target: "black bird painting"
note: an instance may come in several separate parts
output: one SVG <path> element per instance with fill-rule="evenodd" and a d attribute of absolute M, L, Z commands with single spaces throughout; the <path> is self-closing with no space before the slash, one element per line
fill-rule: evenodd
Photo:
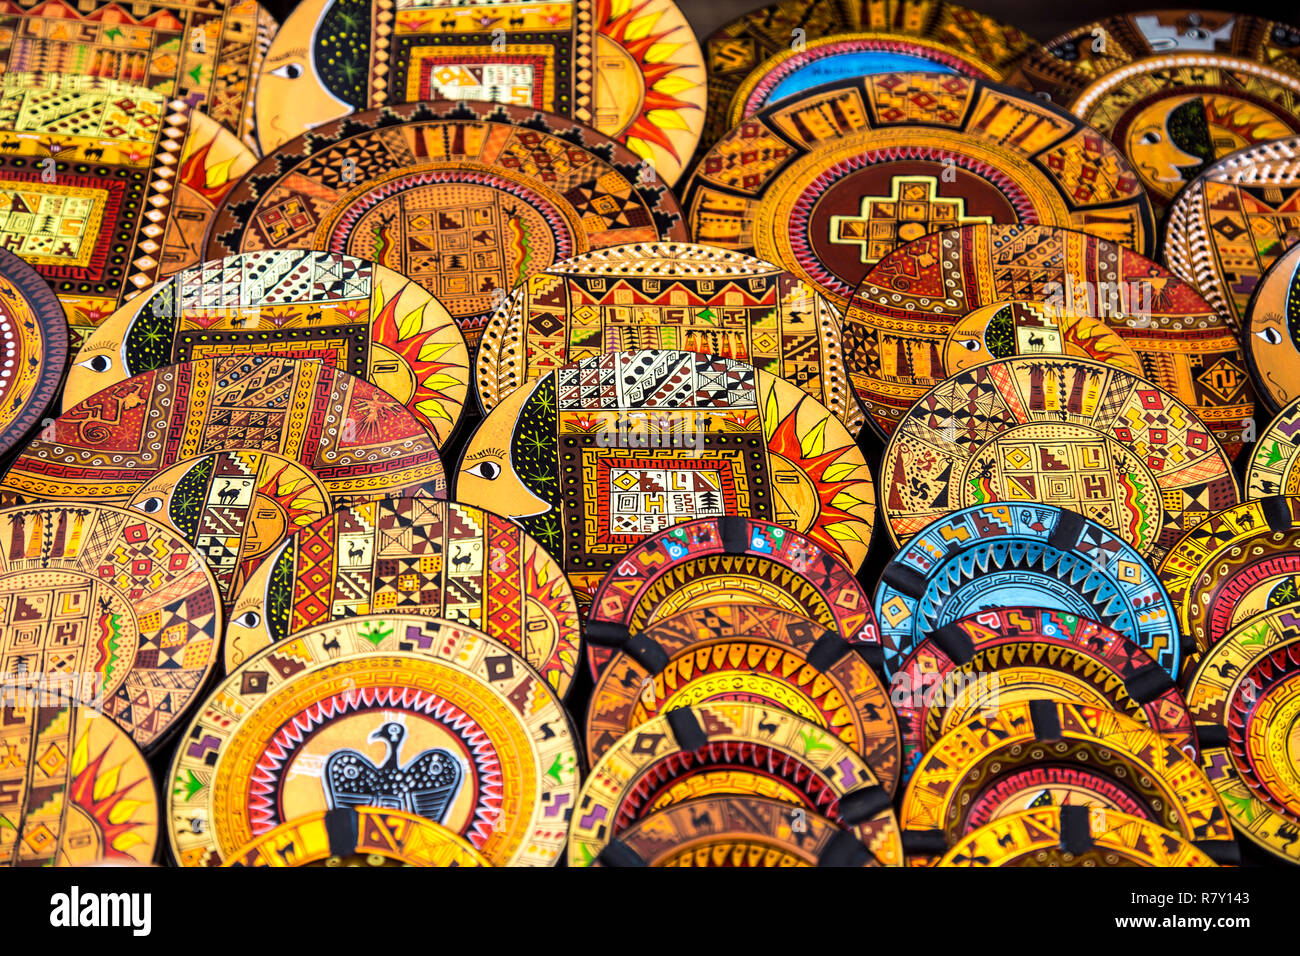
<path fill-rule="evenodd" d="M 419 815 L 438 823 L 443 821 L 463 783 L 464 767 L 452 754 L 441 748 L 425 750 L 403 767 L 400 752 L 407 730 L 399 721 L 388 720 L 369 736 L 369 742 L 382 741 L 388 746 L 387 759 L 378 767 L 365 755 L 351 749 L 341 749 L 330 754 L 325 763 L 324 783 L 330 808 L 337 809 L 364 806 L 401 810 Z"/>

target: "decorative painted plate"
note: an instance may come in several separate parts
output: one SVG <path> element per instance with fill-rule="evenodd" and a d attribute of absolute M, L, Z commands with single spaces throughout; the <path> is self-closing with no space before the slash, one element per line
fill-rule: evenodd
<path fill-rule="evenodd" d="M 1248 465 L 1245 486 L 1247 499 L 1251 500 L 1277 495 L 1300 495 L 1300 397 L 1287 406 L 1270 422 L 1259 436 Z"/>
<path fill-rule="evenodd" d="M 998 608 L 981 611 L 939 628 L 908 656 L 891 680 L 891 699 L 897 710 L 904 752 L 904 776 L 909 777 L 925 753 L 946 733 L 981 710 L 995 708 L 1005 702 L 1043 696 L 1115 710 L 1158 731 L 1194 759 L 1198 748 L 1187 706 L 1171 677 L 1141 648 L 1117 632 L 1077 615 L 1035 608 Z"/>
<path fill-rule="evenodd" d="M 181 866 L 215 866 L 273 828 L 309 813 L 384 802 L 437 823 L 460 835 L 494 865 L 552 866 L 563 850 L 579 783 L 578 754 L 563 706 L 521 657 L 481 632 L 436 619 L 386 613 L 319 626 L 258 652 L 227 676 L 194 719 L 173 760 L 166 812 L 172 848 Z"/>
<path fill-rule="evenodd" d="M 685 706 L 740 699 L 789 712 L 830 731 L 867 761 L 882 786 L 892 794 L 899 779 L 899 729 L 887 690 L 855 645 L 806 617 L 775 609 L 727 605 L 689 609 L 647 627 L 627 643 L 599 673 L 587 707 L 586 742 L 588 761 L 593 765 L 617 740 L 652 717 Z M 749 628 L 757 623 L 764 629 L 759 634 Z"/>
<path fill-rule="evenodd" d="M 897 823 L 889 796 L 862 758 L 830 732 L 787 712 L 741 701 L 728 701 L 677 709 L 654 717 L 618 741 L 594 767 L 584 783 L 570 829 L 568 865 L 588 866 L 599 857 L 611 839 L 651 814 L 689 800 L 720 795 L 762 796 L 790 804 L 791 808 L 820 813 L 852 833 L 883 866 L 898 866 L 903 862 Z"/>
<path fill-rule="evenodd" d="M 306 0 L 289 13 L 269 52 L 257 96 L 258 137 L 267 153 L 310 129 L 358 110 L 427 100 L 494 101 L 562 114 L 617 140 L 651 165 L 669 185 L 676 181 L 694 151 L 704 123 L 705 77 L 702 52 L 689 25 L 673 0 L 562 0 L 531 5 L 497 1 L 416 0 L 395 4 L 382 0 Z"/>
<path fill-rule="evenodd" d="M 469 391 L 468 351 L 453 318 L 421 286 L 387 268 L 345 255 L 293 250 L 233 256 L 185 269 L 130 301 L 102 323 L 87 339 L 73 361 L 63 395 L 63 408 L 69 408 L 110 385 L 149 370 L 190 360 L 252 354 L 316 359 L 366 380 L 402 401 L 441 448 L 457 425 Z"/>
<path fill-rule="evenodd" d="M 1051 353 L 1093 358 L 1148 379 L 1192 408 L 1234 459 L 1241 451 L 1244 420 L 1254 414 L 1254 391 L 1234 328 L 1189 284 L 1153 261 L 1123 246 L 1054 226 L 972 225 L 935 233 L 896 248 L 874 266 L 857 289 L 845 315 L 845 351 L 851 379 L 870 419 L 886 437 L 918 398 L 952 374 L 994 358 Z"/>
<path fill-rule="evenodd" d="M 44 72 L 88 75 L 104 80 L 140 84 L 164 96 L 174 96 L 184 100 L 240 138 L 249 151 L 257 152 L 253 115 L 254 92 L 278 24 L 269 12 L 251 0 L 235 0 L 221 5 L 194 0 L 151 2 L 74 4 L 57 0 L 6 0 L 0 7 L 0 73 L 16 86 L 34 82 Z"/>
<path fill-rule="evenodd" d="M 1003 501 L 1013 505 L 1037 501 L 1071 510 L 1104 526 L 1155 563 L 1190 529 L 1207 516 L 1236 504 L 1241 498 L 1228 456 L 1191 410 L 1153 383 L 1095 360 L 1076 357 L 1018 356 L 997 360 L 956 373 L 921 397 L 902 419 L 882 454 L 882 508 L 892 540 L 902 543 L 945 514 L 971 506 Z"/>
<path fill-rule="evenodd" d="M 0 509 L 0 671 L 6 682 L 34 687 L 70 680 L 75 686 L 66 696 L 95 706 L 112 719 L 145 751 L 156 747 L 192 706 L 216 664 L 221 637 L 220 594 L 200 554 L 182 538 L 145 516 L 117 508 L 84 502 L 41 504 Z"/>
<path fill-rule="evenodd" d="M 21 72 L 0 74 L 0 244 L 33 266 L 62 301 L 71 328 L 73 353 L 88 333 L 132 295 L 166 275 L 200 260 L 204 226 L 233 181 L 253 166 L 254 156 L 235 136 L 192 108 L 188 101 L 123 80 L 74 74 Z"/>
<path fill-rule="evenodd" d="M 6 756 L 0 779 L 5 798 L 0 814 L 0 867 L 85 866 L 95 863 L 148 865 L 153 860 L 159 837 L 159 810 L 150 767 L 130 737 L 114 722 L 92 708 L 71 703 L 51 685 L 33 689 L 33 705 L 22 705 L 22 691 L 5 686 L 4 720 L 0 723 L 0 748 Z"/>
<path fill-rule="evenodd" d="M 875 514 L 875 486 L 861 451 L 839 420 L 798 386 L 747 364 L 718 356 L 662 350 L 603 353 L 566 366 L 512 393 L 485 418 L 466 444 L 456 481 L 456 499 L 498 512 L 517 521 L 560 560 L 581 603 L 587 602 L 607 570 L 644 537 L 696 518 L 740 515 L 772 522 L 801 533 L 855 571 L 864 562 Z"/>
<path fill-rule="evenodd" d="M 444 618 L 482 631 L 522 656 L 561 697 L 567 694 L 580 654 L 581 636 L 576 602 L 558 563 L 535 540 L 510 521 L 468 505 L 421 498 L 393 498 L 344 506 L 292 535 L 258 566 L 234 601 L 224 644 L 226 669 L 231 671 L 256 651 L 311 626 L 355 615 L 393 613 Z"/>
<path fill-rule="evenodd" d="M 669 806 L 634 823 L 607 843 L 592 866 L 617 867 L 840 867 L 881 866 L 880 862 L 854 835 L 826 817 L 783 801 L 754 796 L 716 795 Z"/>
<path fill-rule="evenodd" d="M 974 223 L 1035 223 L 1076 228 L 1148 254 L 1154 247 L 1154 218 L 1135 171 L 1103 136 L 1052 105 L 1026 94 L 967 77 L 929 73 L 883 73 L 826 84 L 764 108 L 724 136 L 702 159 L 683 190 L 683 205 L 696 241 L 757 255 L 809 280 L 841 308 L 873 265 L 897 246 L 938 230 Z"/>
<path fill-rule="evenodd" d="M 637 155 L 586 126 L 534 109 L 487 103 L 443 101 L 389 106 L 323 124 L 266 156 L 225 198 L 209 227 L 205 259 L 266 249 L 312 249 L 353 255 L 389 268 L 419 283 L 453 314 L 473 351 L 487 319 L 510 289 L 553 262 L 607 246 L 664 239 L 689 238 L 680 209 L 669 187 L 646 176 Z"/>
<path fill-rule="evenodd" d="M 150 476 L 184 459 L 234 446 L 277 453 L 296 460 L 319 478 L 336 504 L 403 492 L 445 497 L 445 476 L 434 442 L 412 414 L 392 396 L 353 376 L 316 361 L 249 355 L 189 362 L 145 372 L 111 386 L 63 412 L 12 463 L 0 483 L 0 500 L 67 499 L 123 503 L 131 499 Z"/>
<path fill-rule="evenodd" d="M 292 532 L 331 513 L 333 506 L 328 492 L 313 473 L 297 462 L 271 452 L 244 450 L 211 452 L 178 462 L 147 479 L 123 507 L 143 512 L 187 541 L 204 559 L 217 584 L 223 606 L 226 610 L 255 567 Z M 226 654 L 228 659 L 230 620 L 226 620 Z"/>
<path fill-rule="evenodd" d="M 488 412 L 516 389 L 564 365 L 611 351 L 651 348 L 677 349 L 740 360 L 799 385 L 856 432 L 865 419 L 850 391 L 842 350 L 840 313 L 807 282 L 760 259 L 707 246 L 683 243 L 643 243 L 606 248 L 554 264 L 516 288 L 489 321 L 478 353 L 476 376 L 481 406 Z"/>
<path fill-rule="evenodd" d="M 937 864 L 946 867 L 1212 867 L 1218 865 L 1185 837 L 1149 820 L 1102 806 L 1043 806 L 1002 816 L 964 836 Z"/>
<path fill-rule="evenodd" d="M 1236 329 L 1244 325 L 1249 300 L 1266 271 L 1289 247 L 1300 241 L 1300 137 L 1291 137 L 1243 149 L 1213 163 L 1178 195 L 1168 211 L 1162 258 L 1171 270 L 1196 286 L 1201 293 Z"/>
<path fill-rule="evenodd" d="M 909 865 L 933 865 L 974 830 L 1009 814 L 1043 805 L 1099 807 L 1139 817 L 1180 834 L 1218 863 L 1236 863 L 1237 850 L 1226 809 L 1194 761 L 1153 730 L 1109 709 L 1052 700 L 1035 699 L 1003 703 L 952 728 L 924 757 L 905 787 L 899 816 Z"/>
<path fill-rule="evenodd" d="M 1300 246 L 1293 245 L 1268 267 L 1251 297 L 1245 318 L 1243 337 L 1250 368 L 1263 403 L 1273 413 L 1300 397 Z"/>
<path fill-rule="evenodd" d="M 423 816 L 398 810 L 361 806 L 322 810 L 293 819 L 263 833 L 227 857 L 223 867 L 373 866 L 468 867 L 492 866 L 483 855 L 461 836 Z"/>
<path fill-rule="evenodd" d="M 1196 648 L 1203 651 L 1217 642 L 1235 626 L 1253 615 L 1300 599 L 1300 496 L 1271 496 L 1220 510 L 1191 529 L 1174 545 L 1156 571 L 1175 607 L 1181 633 L 1194 639 Z"/>
<path fill-rule="evenodd" d="M 1072 28 L 1026 56 L 1006 82 L 1045 95 L 1101 132 L 1123 150 L 1159 213 L 1191 179 L 1220 157 L 1239 148 L 1300 133 L 1300 30 L 1244 14 L 1178 9 L 1119 14 Z"/>
<path fill-rule="evenodd" d="M 52 404 L 63 382 L 67 366 L 69 330 L 63 307 L 46 282 L 31 266 L 7 250 L 0 249 L 0 341 L 6 361 L 0 372 L 0 456 L 21 442 Z"/>
<path fill-rule="evenodd" d="M 886 566 L 874 595 L 874 609 L 880 624 L 886 674 L 893 674 L 917 645 L 944 626 L 979 611 L 1008 607 L 1034 607 L 1087 617 L 1133 641 L 1175 677 L 1181 660 L 1179 627 L 1173 605 L 1152 568 L 1140 554 L 1102 526 L 1075 513 L 1049 505 L 1004 503 L 967 507 L 939 519 L 913 537 Z"/>

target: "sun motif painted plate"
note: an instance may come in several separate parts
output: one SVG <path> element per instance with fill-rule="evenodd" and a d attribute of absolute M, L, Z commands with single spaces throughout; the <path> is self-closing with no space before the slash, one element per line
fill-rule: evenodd
<path fill-rule="evenodd" d="M 918 398 L 952 374 L 994 358 L 1050 353 L 1090 357 L 1150 380 L 1193 409 L 1234 459 L 1241 451 L 1244 420 L 1254 414 L 1254 392 L 1234 328 L 1187 282 L 1132 249 L 1085 234 L 1056 227 L 994 224 L 943 230 L 897 247 L 874 266 L 856 290 L 845 315 L 845 351 L 853 385 L 871 421 L 886 437 Z"/>
<path fill-rule="evenodd" d="M 787 712 L 732 700 L 679 709 L 654 717 L 619 740 L 593 767 L 582 788 L 570 828 L 568 865 L 591 866 L 612 839 L 651 814 L 692 799 L 723 795 L 762 796 L 825 816 L 851 832 L 883 866 L 902 864 L 897 824 L 890 798 L 861 757 L 831 733 Z"/>
<path fill-rule="evenodd" d="M 1090 358 L 1018 356 L 994 361 L 958 372 L 923 395 L 901 420 L 882 457 L 882 508 L 892 540 L 899 545 L 947 513 L 980 504 L 1040 502 L 1071 510 L 1101 524 L 1153 562 L 1158 562 L 1185 533 L 1209 515 L 1237 504 L 1240 496 L 1230 459 L 1193 412 L 1166 391 L 1143 379 Z"/>
<path fill-rule="evenodd" d="M 669 187 L 642 176 L 641 160 L 623 146 L 571 120 L 529 108 L 484 102 L 440 102 L 389 106 L 323 124 L 266 156 L 226 197 L 210 223 L 205 258 L 269 249 L 313 249 L 356 256 L 389 268 L 419 283 L 452 313 L 473 351 L 489 316 L 513 287 L 554 262 L 610 245 L 689 237 L 682 215 Z"/>
<path fill-rule="evenodd" d="M 1175 273 L 1195 285 L 1204 297 L 1237 329 L 1244 325 L 1251 296 L 1271 264 L 1300 239 L 1300 137 L 1289 137 L 1243 149 L 1213 163 L 1181 192 L 1169 209 L 1162 253 L 1163 262 Z"/>
<path fill-rule="evenodd" d="M 1068 805 L 1039 807 L 1003 816 L 963 837 L 937 864 L 946 867 L 1211 867 L 1219 865 L 1183 836 L 1146 819 L 1099 806 Z"/>
<path fill-rule="evenodd" d="M 1144 650 L 1119 633 L 1078 615 L 1034 608 L 997 608 L 981 611 L 939 628 L 908 656 L 891 680 L 891 699 L 896 706 L 903 745 L 904 777 L 909 777 L 926 752 L 947 732 L 979 711 L 1005 703 L 1039 696 L 1112 709 L 1156 730 L 1194 759 L 1198 747 L 1186 704 L 1168 672 L 1159 667 Z"/>
<path fill-rule="evenodd" d="M 1195 647 L 1203 652 L 1224 637 L 1233 627 L 1256 614 L 1300 599 L 1300 496 L 1271 496 L 1218 511 L 1191 529 L 1174 545 L 1156 570 L 1177 611 L 1180 631 L 1195 640 Z"/>
<path fill-rule="evenodd" d="M 5 719 L 0 724 L 0 750 L 7 756 L 0 777 L 6 800 L 0 818 L 0 866 L 86 866 L 91 864 L 148 865 L 153 860 L 159 837 L 159 813 L 153 778 L 147 762 L 129 736 L 111 720 L 90 707 L 70 704 L 48 705 L 50 688 L 35 690 L 37 706 L 19 706 L 23 692 L 6 686 Z"/>
<path fill-rule="evenodd" d="M 185 269 L 130 301 L 106 320 L 89 336 L 74 359 L 63 395 L 63 408 L 69 408 L 110 385 L 149 370 L 191 360 L 252 354 L 299 358 L 315 358 L 374 384 L 403 402 L 441 447 L 458 424 L 469 390 L 468 351 L 453 318 L 421 286 L 387 268 L 345 255 L 293 250 L 233 256 Z"/>
<path fill-rule="evenodd" d="M 336 504 L 403 492 L 445 497 L 445 477 L 434 441 L 411 413 L 392 396 L 353 376 L 315 361 L 253 355 L 190 362 L 146 372 L 111 386 L 59 415 L 12 463 L 0 483 L 0 500 L 91 500 L 125 504 L 151 475 L 185 459 L 234 446 L 277 453 L 293 459 L 318 476 Z"/>
<path fill-rule="evenodd" d="M 1263 403 L 1270 411 L 1275 412 L 1300 397 L 1300 246 L 1293 245 L 1270 266 L 1261 279 L 1248 305 L 1243 335 L 1249 365 Z"/>
<path fill-rule="evenodd" d="M 874 595 L 874 610 L 880 626 L 886 674 L 892 675 L 916 646 L 945 625 L 980 611 L 1006 607 L 1034 607 L 1077 615 L 1093 620 L 1135 642 L 1174 677 L 1182 657 L 1175 609 L 1154 571 L 1142 556 L 1102 526 L 1072 512 L 1048 505 L 1003 503 L 968 507 L 939 519 L 912 538 L 886 566 Z"/>
<path fill-rule="evenodd" d="M 32 267 L 9 251 L 0 248 L 0 341 L 6 361 L 0 372 L 0 456 L 19 444 L 52 404 L 63 382 L 67 366 L 69 331 L 63 307 L 42 277 Z"/>
<path fill-rule="evenodd" d="M 220 594 L 199 552 L 169 529 L 140 514 L 94 503 L 40 503 L 0 510 L 0 662 L 2 680 L 13 683 L 22 671 L 30 675 L 23 684 L 37 687 L 70 678 L 76 686 L 67 696 L 90 703 L 99 701 L 103 712 L 117 722 L 143 750 L 153 750 L 186 714 L 216 665 L 221 637 Z"/>
<path fill-rule="evenodd" d="M 478 631 L 435 619 L 388 613 L 314 627 L 259 652 L 225 678 L 194 719 L 172 762 L 166 814 L 172 848 L 181 866 L 215 866 L 282 823 L 322 810 L 371 805 L 381 798 L 458 833 L 494 865 L 552 866 L 563 850 L 579 782 L 578 751 L 564 709 L 547 685 L 512 651 Z"/>
<path fill-rule="evenodd" d="M 1101 807 L 1137 816 L 1180 834 L 1217 862 L 1236 862 L 1237 848 L 1225 808 L 1194 761 L 1165 738 L 1140 723 L 1108 709 L 1051 700 L 1030 700 L 1002 703 L 999 708 L 975 716 L 946 733 L 922 759 L 903 793 L 900 818 L 909 865 L 932 865 L 981 826 L 1012 813 L 1044 805 Z"/>
<path fill-rule="evenodd" d="M 467 442 L 456 480 L 456 498 L 516 520 L 560 560 L 581 603 L 586 603 L 609 568 L 644 537 L 696 518 L 744 515 L 796 530 L 855 570 L 864 561 L 876 510 L 874 484 L 864 458 L 846 429 L 825 407 L 794 384 L 742 362 L 716 356 L 664 350 L 609 352 L 570 364 L 512 393 L 489 414 Z"/>
<path fill-rule="evenodd" d="M 1046 96 L 1107 136 L 1122 151 L 1137 172 L 1158 213 L 1204 168 L 1231 151 L 1300 132 L 1300 30 L 1244 14 L 1176 9 L 1114 15 L 1072 28 L 1026 56 L 1006 82 Z"/>
<path fill-rule="evenodd" d="M 648 348 L 677 349 L 740 360 L 799 385 L 856 432 L 865 420 L 850 390 L 843 357 L 840 313 L 806 281 L 752 256 L 688 243 L 643 243 L 603 249 L 554 264 L 516 288 L 488 323 L 478 354 L 476 372 L 480 404 L 488 412 L 513 391 L 558 367 L 607 352 Z"/>
<path fill-rule="evenodd" d="M 1245 485 L 1247 501 L 1277 495 L 1300 495 L 1300 398 L 1297 398 L 1278 413 L 1259 436 L 1248 463 Z"/>
<path fill-rule="evenodd" d="M 535 540 L 510 521 L 468 505 L 427 499 L 399 497 L 344 506 L 292 535 L 262 562 L 233 601 L 224 647 L 227 672 L 232 670 L 254 653 L 314 625 L 357 615 L 391 613 L 437 617 L 478 629 L 522 656 L 562 698 L 567 693 L 580 657 L 581 635 L 576 602 L 558 563 Z"/>
<path fill-rule="evenodd" d="M 123 507 L 146 514 L 184 539 L 203 557 L 216 582 L 224 608 L 228 608 L 245 581 L 263 559 L 292 532 L 331 513 L 333 506 L 328 492 L 313 473 L 295 461 L 271 452 L 233 450 L 208 453 L 178 462 L 148 478 Z M 226 642 L 231 623 L 227 620 Z"/>
<path fill-rule="evenodd" d="M 1147 254 L 1154 248 L 1154 218 L 1135 172 L 1105 138 L 1054 106 L 1029 95 L 967 77 L 926 73 L 884 73 L 832 82 L 765 108 L 725 135 L 704 157 L 683 189 L 683 205 L 696 241 L 754 254 L 808 279 L 842 309 L 873 265 L 896 246 L 935 231 L 975 223 L 1038 223 L 1079 229 Z"/>
<path fill-rule="evenodd" d="M 263 833 L 229 856 L 222 865 L 227 867 L 372 866 L 487 867 L 492 864 L 462 836 L 422 816 L 397 810 L 359 806 L 319 811 L 293 819 Z"/>
<path fill-rule="evenodd" d="M 878 859 L 851 833 L 825 817 L 789 803 L 757 796 L 717 795 L 671 805 L 632 824 L 607 844 L 592 866 L 613 867 L 845 867 L 880 866 Z"/>
<path fill-rule="evenodd" d="M 899 778 L 899 729 L 887 690 L 855 645 L 806 617 L 771 608 L 725 605 L 690 609 L 651 625 L 630 638 L 599 673 L 587 707 L 586 740 L 588 760 L 592 765 L 624 735 L 660 713 L 704 703 L 742 700 L 789 712 L 830 731 L 867 761 L 883 788 L 893 794 Z"/>

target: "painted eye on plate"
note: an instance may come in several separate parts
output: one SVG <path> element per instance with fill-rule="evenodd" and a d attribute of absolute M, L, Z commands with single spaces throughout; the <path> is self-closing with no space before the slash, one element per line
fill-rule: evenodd
<path fill-rule="evenodd" d="M 233 623 L 246 628 L 255 628 L 260 624 L 261 618 L 258 612 L 250 610 L 240 615 L 234 619 Z"/>
<path fill-rule="evenodd" d="M 1280 331 L 1275 327 L 1266 327 L 1255 333 L 1260 338 L 1268 344 L 1273 345 L 1281 344 L 1282 338 Z"/>
<path fill-rule="evenodd" d="M 100 354 L 77 363 L 78 367 L 84 367 L 94 372 L 99 373 L 107 372 L 112 367 L 112 362 L 109 356 Z"/>
<path fill-rule="evenodd" d="M 957 344 L 968 351 L 975 352 L 980 350 L 981 346 L 981 341 L 974 339 L 966 339 L 964 340 L 958 340 Z"/>
<path fill-rule="evenodd" d="M 162 510 L 163 504 L 163 498 L 156 496 L 152 496 L 139 502 L 134 505 L 136 509 L 149 514 L 155 514 Z"/>
<path fill-rule="evenodd" d="M 1152 145 L 1160 143 L 1162 138 L 1159 133 L 1153 131 L 1149 131 L 1141 136 L 1141 142 L 1145 144 Z"/>
<path fill-rule="evenodd" d="M 489 480 L 493 480 L 501 474 L 502 470 L 498 464 L 488 461 L 483 461 L 467 469 L 467 473 L 482 478 Z"/>
<path fill-rule="evenodd" d="M 303 68 L 301 64 L 290 62 L 269 72 L 274 76 L 291 80 L 296 79 L 303 75 Z"/>

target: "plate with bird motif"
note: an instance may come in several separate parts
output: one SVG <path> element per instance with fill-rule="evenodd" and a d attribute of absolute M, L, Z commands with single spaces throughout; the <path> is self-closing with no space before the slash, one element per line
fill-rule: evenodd
<path fill-rule="evenodd" d="M 367 381 L 402 401 L 441 447 L 458 424 L 469 390 L 468 351 L 454 319 L 422 286 L 384 267 L 349 256 L 288 249 L 233 256 L 184 269 L 129 301 L 94 330 L 73 360 L 63 395 L 63 408 L 69 408 L 106 387 L 148 370 L 192 360 L 250 354 L 316 359 Z"/>
<path fill-rule="evenodd" d="M 604 867 L 845 867 L 881 866 L 880 861 L 851 833 L 824 816 L 783 801 L 754 796 L 716 795 L 672 805 L 635 822 L 607 843 L 592 865 Z"/>
<path fill-rule="evenodd" d="M 722 137 L 704 156 L 682 190 L 682 204 L 696 241 L 759 256 L 810 281 L 842 309 L 873 265 L 897 246 L 936 231 L 976 223 L 1026 223 L 1075 228 L 1149 255 L 1155 246 L 1154 218 L 1137 176 L 1122 155 L 1102 135 L 1060 109 L 1029 94 L 955 74 L 891 72 L 838 80 L 767 106 Z"/>
<path fill-rule="evenodd" d="M 93 500 L 110 503 L 127 503 L 151 476 L 183 460 L 233 446 L 268 451 L 293 459 L 317 476 L 335 503 L 401 493 L 446 497 L 445 474 L 432 437 L 402 403 L 369 383 L 317 361 L 255 355 L 192 361 L 145 372 L 112 385 L 62 413 L 12 462 L 0 483 L 0 500 Z"/>
<path fill-rule="evenodd" d="M 510 289 L 555 261 L 614 244 L 689 238 L 683 218 L 670 188 L 646 173 L 642 158 L 587 126 L 532 108 L 472 101 L 391 105 L 324 123 L 269 153 L 226 197 L 211 219 L 204 258 L 266 250 L 312 249 L 355 256 L 391 269 L 425 287 L 455 318 L 473 354 L 488 318 Z"/>
<path fill-rule="evenodd" d="M 420 815 L 387 808 L 358 806 L 318 811 L 295 818 L 263 833 L 230 855 L 222 865 L 228 867 L 335 867 L 358 866 L 489 867 L 487 859 L 464 838 Z"/>
<path fill-rule="evenodd" d="M 561 698 L 567 693 L 579 661 L 581 636 L 576 601 L 557 561 L 515 523 L 468 505 L 425 498 L 397 497 L 344 506 L 292 534 L 262 561 L 233 600 L 223 649 L 227 672 L 264 647 L 283 640 L 311 626 L 358 615 L 392 613 L 444 618 L 481 631 L 523 657 Z"/>
<path fill-rule="evenodd" d="M 891 681 L 891 698 L 897 710 L 904 751 L 904 775 L 908 777 L 927 751 L 947 732 L 983 709 L 1038 696 L 1109 708 L 1156 730 L 1194 759 L 1198 748 L 1187 706 L 1173 680 L 1146 652 L 1121 634 L 1078 615 L 1035 608 L 995 608 L 967 616 L 938 629 L 908 656 Z"/>
<path fill-rule="evenodd" d="M 1248 465 L 1245 484 L 1247 501 L 1277 495 L 1300 495 L 1300 397 L 1280 411 L 1259 435 Z"/>
<path fill-rule="evenodd" d="M 1033 501 L 1068 509 L 1102 525 L 1150 560 L 1157 563 L 1183 535 L 1207 516 L 1239 503 L 1240 495 L 1228 455 L 1190 409 L 1155 384 L 1096 360 L 1074 357 L 1018 356 L 993 361 L 958 372 L 923 395 L 903 417 L 882 456 L 882 510 L 893 541 L 901 544 L 951 510 L 1003 501 L 1014 506 Z"/>
<path fill-rule="evenodd" d="M 883 788 L 892 794 L 899 778 L 899 730 L 888 691 L 855 646 L 806 617 L 775 609 L 726 605 L 690 609 L 650 625 L 628 640 L 598 676 L 587 707 L 586 744 L 589 762 L 594 765 L 621 737 L 654 716 L 680 707 L 739 699 L 791 712 L 835 734 L 868 762 Z M 755 623 L 768 630 L 769 637 L 750 630 Z M 809 644 L 809 635 L 820 635 Z"/>
<path fill-rule="evenodd" d="M 900 818 L 909 865 L 933 865 L 973 831 L 1008 814 L 1044 805 L 1099 807 L 1137 816 L 1180 834 L 1217 862 L 1236 863 L 1237 849 L 1225 807 L 1195 762 L 1159 733 L 1110 709 L 1042 699 L 1005 702 L 954 727 L 925 755 L 908 782 L 901 803 Z"/>
<path fill-rule="evenodd" d="M 254 654 L 225 678 L 194 718 L 173 759 L 166 815 L 172 849 L 181 866 L 215 866 L 273 828 L 309 813 L 384 803 L 390 808 L 419 815 L 463 837 L 494 865 L 550 866 L 561 856 L 579 783 L 579 753 L 563 707 L 545 683 L 517 654 L 478 631 L 432 618 L 385 613 L 314 627 Z"/>
<path fill-rule="evenodd" d="M 806 281 L 752 256 L 689 243 L 640 243 L 602 249 L 551 265 L 516 288 L 490 319 L 477 357 L 476 374 L 480 402 L 486 413 L 516 389 L 559 367 L 606 352 L 649 348 L 676 349 L 740 360 L 799 385 L 855 432 L 862 426 L 863 414 L 851 394 L 843 358 L 840 313 Z"/>
<path fill-rule="evenodd" d="M 0 778 L 6 797 L 0 817 L 0 866 L 27 867 L 39 866 L 147 865 L 152 862 L 159 839 L 159 810 L 151 768 L 129 735 L 107 716 L 93 708 L 70 702 L 65 691 L 50 684 L 30 689 L 36 703 L 23 707 L 24 690 L 6 685 L 5 718 L 0 724 L 0 750 L 7 757 Z"/>
<path fill-rule="evenodd" d="M 682 708 L 654 717 L 619 740 L 592 769 L 585 782 L 573 813 L 568 850 L 569 866 L 591 866 L 611 840 L 639 820 L 673 805 L 716 795 L 763 796 L 825 816 L 853 834 L 883 866 L 902 865 L 897 824 L 890 798 L 863 759 L 831 733 L 790 713 L 747 702 L 727 701 Z"/>
<path fill-rule="evenodd" d="M 991 224 L 943 230 L 896 247 L 873 267 L 854 293 L 845 314 L 844 342 L 851 381 L 872 423 L 887 437 L 916 400 L 948 377 L 976 364 L 1012 356 L 1056 354 L 1092 358 L 1152 381 L 1192 408 L 1234 459 L 1241 451 L 1243 421 L 1254 414 L 1254 390 L 1234 327 L 1186 281 L 1150 259 L 1122 245 L 1079 232 L 1050 226 Z"/>
<path fill-rule="evenodd" d="M 1175 608 L 1152 568 L 1141 555 L 1104 527 L 1073 512 L 1048 505 L 1003 503 L 968 507 L 937 520 L 914 536 L 886 566 L 874 595 L 874 611 L 880 627 L 886 673 L 892 675 L 916 646 L 944 626 L 979 611 L 1007 607 L 1035 607 L 1087 617 L 1133 641 L 1174 677 L 1182 658 Z"/>
<path fill-rule="evenodd" d="M 199 551 L 172 530 L 139 513 L 97 504 L 54 502 L 0 509 L 0 672 L 5 682 L 38 687 L 44 682 L 69 680 L 78 685 L 69 697 L 95 705 L 120 725 L 144 751 L 155 749 L 186 715 L 216 666 L 221 640 L 221 607 L 219 590 Z"/>
<path fill-rule="evenodd" d="M 0 249 L 0 341 L 6 361 L 5 367 L 0 368 L 0 456 L 20 443 L 53 404 L 65 377 L 68 356 L 69 330 L 63 307 L 40 274 L 24 261 L 7 250 Z"/>
<path fill-rule="evenodd" d="M 1300 246 L 1293 245 L 1270 265 L 1263 275 L 1248 304 L 1243 339 L 1252 374 L 1263 402 L 1270 412 L 1276 412 L 1300 397 Z"/>

